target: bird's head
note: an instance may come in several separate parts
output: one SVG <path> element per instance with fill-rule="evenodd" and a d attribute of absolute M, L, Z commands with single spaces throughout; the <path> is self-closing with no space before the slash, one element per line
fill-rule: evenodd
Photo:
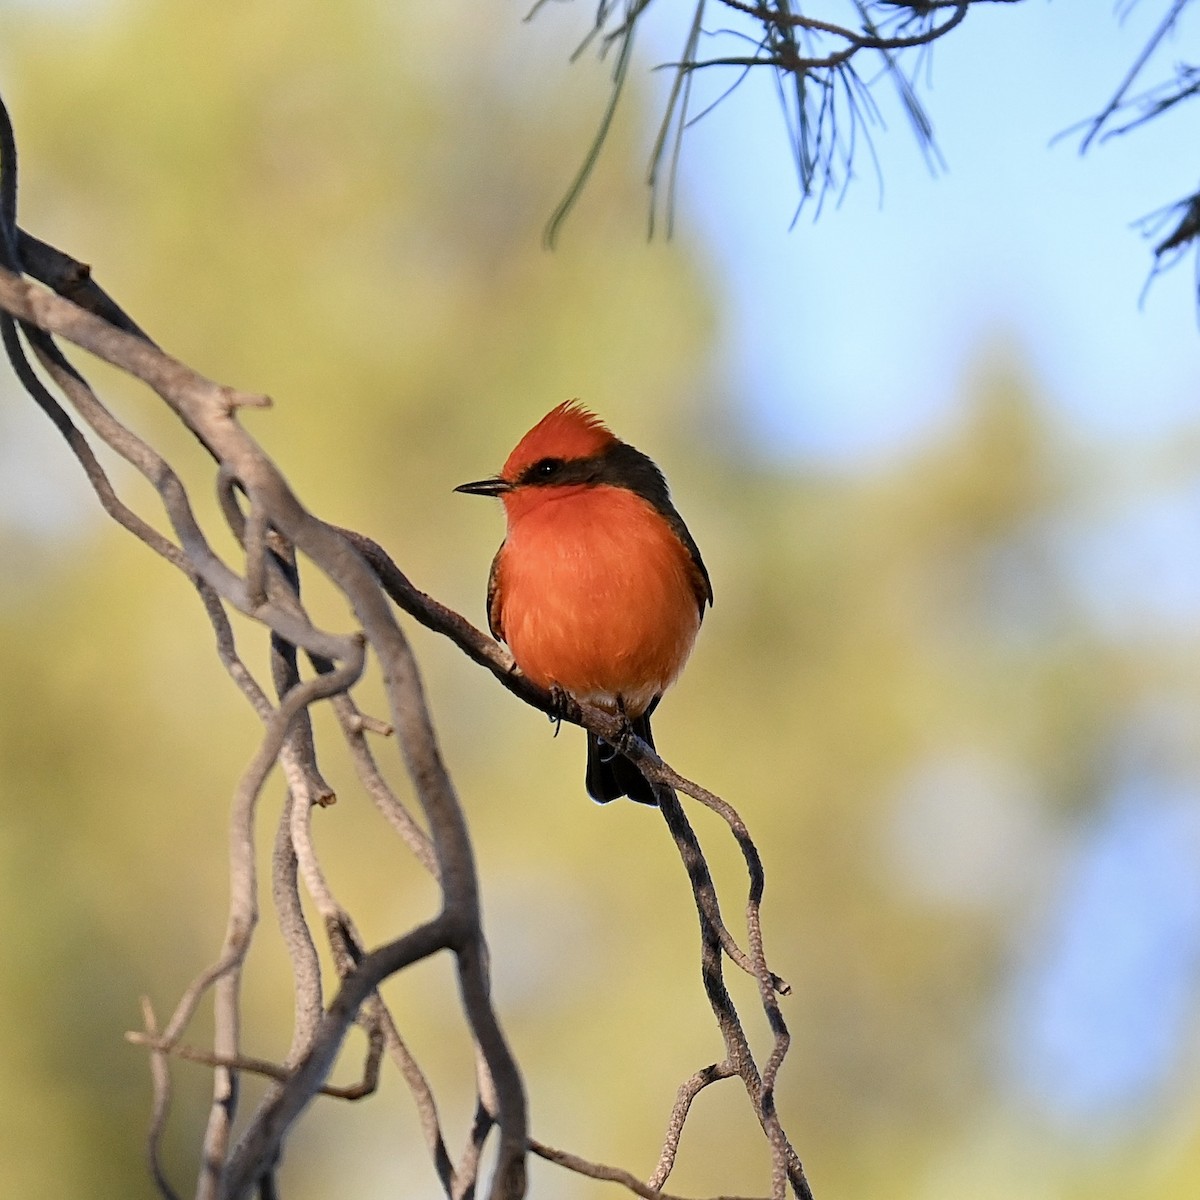
<path fill-rule="evenodd" d="M 509 455 L 499 476 L 459 485 L 455 490 L 463 493 L 501 497 L 511 513 L 519 494 L 524 493 L 532 499 L 533 488 L 584 486 L 602 481 L 607 452 L 623 445 L 598 417 L 574 399 L 558 405 L 524 435 Z"/>

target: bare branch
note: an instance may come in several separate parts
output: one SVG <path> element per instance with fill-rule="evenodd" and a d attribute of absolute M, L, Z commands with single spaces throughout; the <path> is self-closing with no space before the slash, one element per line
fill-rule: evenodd
<path fill-rule="evenodd" d="M 734 1074 L 734 1068 L 726 1061 L 703 1068 L 681 1084 L 670 1117 L 659 1161 L 648 1182 L 648 1186 L 653 1192 L 661 1188 L 673 1169 L 679 1143 L 692 1102 L 703 1089 L 718 1080 L 728 1078 Z"/>
<path fill-rule="evenodd" d="M 1079 153 L 1084 153 L 1096 142 L 1127 134 L 1185 102 L 1200 97 L 1200 64 L 1175 63 L 1173 78 L 1134 95 L 1130 93 L 1167 37 L 1175 30 L 1191 0 L 1168 0 L 1165 12 L 1104 107 L 1097 115 L 1065 131 L 1059 137 L 1085 130 Z M 1200 191 L 1134 222 L 1148 236 L 1154 236 L 1165 213 L 1175 215 L 1177 219 L 1169 234 L 1153 245 L 1154 262 L 1142 292 L 1142 300 L 1156 277 L 1182 260 L 1181 250 L 1200 243 Z M 1200 310 L 1200 255 L 1199 251 L 1196 260 L 1197 280 L 1196 299 Z M 1133 114 L 1118 124 L 1115 119 L 1121 114 Z"/>
<path fill-rule="evenodd" d="M 161 1160 L 161 1144 L 169 1113 L 171 1096 L 171 1082 L 166 1060 L 167 1052 L 156 1047 L 159 1037 L 157 1019 L 150 999 L 144 996 L 140 999 L 145 1034 L 135 1036 L 146 1037 L 153 1050 L 150 1056 L 150 1065 L 153 1093 L 152 1110 L 147 1139 L 147 1160 L 151 1175 L 161 1195 L 167 1200 L 180 1200 L 166 1175 Z M 136 1035 L 126 1034 L 128 1039 Z"/>
<path fill-rule="evenodd" d="M 428 872 L 436 881 L 439 877 L 439 867 L 430 838 L 395 794 L 380 772 L 365 736 L 367 731 L 391 734 L 391 727 L 372 720 L 359 712 L 352 699 L 347 694 L 334 698 L 332 703 L 361 783 L 377 808 Z"/>
<path fill-rule="evenodd" d="M 148 1032 L 129 1031 L 124 1036 L 129 1043 L 146 1047 L 153 1051 L 155 1057 L 170 1056 L 232 1072 L 252 1074 L 283 1083 L 291 1077 L 292 1071 L 288 1066 L 245 1055 L 225 1056 L 183 1043 L 168 1045 Z M 344 1100 L 357 1101 L 373 1093 L 377 1086 L 379 1061 L 382 1049 L 382 1038 L 369 1046 L 362 1079 L 357 1083 L 345 1086 L 325 1085 L 318 1089 L 317 1094 Z"/>
<path fill-rule="evenodd" d="M 774 1104 L 773 1077 L 765 1078 L 759 1071 L 735 1006 L 723 980 L 721 942 L 710 913 L 711 903 L 707 896 L 711 881 L 700 845 L 671 787 L 657 786 L 656 793 L 661 810 L 688 873 L 700 918 L 702 981 L 726 1048 L 726 1066 L 739 1076 L 771 1146 L 773 1169 L 773 1200 L 783 1200 L 788 1183 L 800 1200 L 811 1200 L 811 1192 L 800 1161 L 783 1130 Z M 762 955 L 760 936 L 758 950 L 760 993 L 770 997 L 774 1014 L 778 1013 L 771 981 Z M 786 1051 L 786 1027 L 782 1028 L 783 1047 L 780 1051 L 780 1029 L 771 1021 L 776 1040 L 772 1063 Z M 758 903 L 752 879 L 752 901 Z"/>
<path fill-rule="evenodd" d="M 218 655 L 264 726 L 263 740 L 236 787 L 230 823 L 230 895 L 225 934 L 218 958 L 185 990 L 163 1032 L 147 1006 L 144 1031 L 129 1038 L 149 1049 L 155 1100 L 148 1145 L 155 1182 L 169 1200 L 175 1195 L 159 1164 L 158 1149 L 170 1104 L 169 1055 L 201 1060 L 214 1070 L 214 1096 L 202 1149 L 197 1195 L 208 1200 L 273 1195 L 281 1142 L 300 1113 L 321 1093 L 355 1100 L 374 1090 L 385 1049 L 407 1081 L 441 1185 L 453 1200 L 473 1198 L 486 1143 L 496 1131 L 490 1200 L 519 1200 L 525 1191 L 526 1109 L 523 1083 L 493 1010 L 473 854 L 461 807 L 442 761 L 414 656 L 383 592 L 423 623 L 449 637 L 526 703 L 561 718 L 561 703 L 519 676 L 507 651 L 460 616 L 418 591 L 373 540 L 327 525 L 304 509 L 279 471 L 237 421 L 240 408 L 266 400 L 215 384 L 159 350 L 92 281 L 88 269 L 17 231 L 11 131 L 0 110 L 0 322 L 6 349 L 23 383 L 67 440 L 107 511 L 186 575 L 197 590 L 215 633 Z M 570 704 L 565 717 L 623 745 L 659 789 L 663 812 L 688 870 L 700 918 L 703 980 L 726 1045 L 727 1060 L 695 1074 L 679 1091 L 655 1179 L 660 1184 L 670 1172 L 691 1101 L 704 1085 L 736 1073 L 741 1077 L 772 1147 L 776 1196 L 789 1181 L 797 1196 L 809 1196 L 802 1170 L 774 1112 L 773 1084 L 787 1044 L 774 993 L 787 987 L 767 968 L 756 911 L 762 892 L 761 864 L 737 813 L 710 796 L 742 845 L 751 877 L 747 954 L 726 927 L 702 851 L 668 782 L 677 776 L 611 714 Z M 335 795 L 319 769 L 308 705 L 331 698 L 365 791 L 441 888 L 439 913 L 369 953 L 329 885 L 312 841 L 312 811 Z M 377 990 L 383 979 L 443 949 L 455 956 L 462 1007 L 477 1053 L 478 1102 L 458 1170 L 451 1165 L 431 1089 Z M 72 341 L 151 386 L 215 460 L 221 511 L 243 548 L 241 573 L 214 553 L 175 470 L 149 444 L 113 416 L 59 349 L 54 336 Z M 259 918 L 254 815 L 266 780 L 279 761 L 289 790 L 272 855 L 272 892 L 292 967 L 296 1014 L 287 1061 L 279 1066 L 241 1053 L 241 970 Z M 82 431 L 41 383 L 25 356 L 22 337 L 88 429 L 139 470 L 154 487 L 177 542 L 164 537 L 116 498 Z M 722 978 L 723 954 L 757 977 L 776 1040 L 766 1068 L 760 1072 Z M 345 596 L 359 631 L 346 636 L 316 628 L 300 601 L 299 557 L 309 562 Z M 274 708 L 238 654 L 225 606 L 230 605 L 270 631 L 278 706 Z M 394 733 L 423 815 L 424 829 L 383 780 L 363 733 L 368 729 Z M 363 717 L 348 692 L 362 672 L 368 647 L 379 660 L 391 725 Z M 368 1043 L 361 1082 L 347 1088 L 330 1085 L 329 1074 L 352 1024 L 363 1026 Z M 230 1143 L 240 1072 L 262 1075 L 274 1084 L 233 1149 Z M 328 934 L 340 986 L 323 1009 L 324 982 L 299 885 L 312 897 Z M 214 990 L 215 1036 L 212 1051 L 183 1046 L 182 1036 L 208 991 Z M 564 1166 L 626 1184 L 639 1195 L 663 1195 L 627 1174 L 542 1148 Z M 88 305 L 83 309 L 21 277 L 20 247 L 37 260 L 44 276 Z M 639 6 L 627 7 L 627 24 L 606 43 L 631 37 Z M 301 679 L 296 655 L 304 648 L 315 674 Z"/>
<path fill-rule="evenodd" d="M 244 1196 L 268 1164 L 274 1161 L 283 1135 L 322 1086 L 361 1005 L 385 978 L 442 949 L 452 949 L 457 931 L 454 923 L 445 912 L 365 957 L 355 970 L 345 979 L 318 1026 L 311 1045 L 280 1090 L 246 1134 L 244 1141 L 231 1157 L 226 1174 L 224 1195 L 230 1197 Z M 520 1191 L 498 1192 L 498 1196 L 520 1196 Z"/>
<path fill-rule="evenodd" d="M 551 1147 L 531 1137 L 528 1148 L 543 1159 L 590 1178 L 620 1184 L 644 1200 L 686 1200 L 686 1198 L 665 1192 L 644 1183 L 624 1169 L 591 1162 L 577 1155 Z M 712 1200 L 750 1200 L 743 1197 L 719 1196 Z"/>
<path fill-rule="evenodd" d="M 1105 107 L 1090 123 L 1090 128 L 1081 145 L 1081 152 L 1086 150 L 1115 113 L 1123 106 L 1126 96 L 1158 47 L 1175 25 L 1190 0 L 1171 0 L 1170 6 L 1160 23 L 1137 56 L 1130 68 Z"/>
<path fill-rule="evenodd" d="M 272 859 L 272 893 L 278 921 L 292 967 L 294 1002 L 294 1021 L 292 1042 L 285 1061 L 290 1064 L 295 1061 L 310 1043 L 323 1009 L 323 990 L 319 958 L 314 940 L 303 910 L 299 889 L 298 857 L 293 842 L 292 828 L 298 807 L 311 807 L 310 795 L 289 791 L 277 830 Z"/>

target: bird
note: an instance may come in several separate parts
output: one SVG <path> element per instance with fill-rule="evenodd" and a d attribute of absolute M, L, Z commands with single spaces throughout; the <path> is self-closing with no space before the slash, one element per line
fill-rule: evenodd
<path fill-rule="evenodd" d="M 619 714 L 633 732 L 654 750 L 650 719 L 664 692 L 679 676 L 691 652 L 713 592 L 709 575 L 696 543 L 673 504 L 663 473 L 649 457 L 615 436 L 601 419 L 575 399 L 558 404 L 520 439 L 497 476 L 459 485 L 456 492 L 500 498 L 506 512 L 506 535 L 491 565 L 487 594 L 488 623 L 493 636 L 506 643 L 521 674 L 546 691 Z M 632 762 L 597 734 L 587 731 L 586 790 L 601 804 L 624 796 L 643 804 L 657 804 L 654 788 Z"/>

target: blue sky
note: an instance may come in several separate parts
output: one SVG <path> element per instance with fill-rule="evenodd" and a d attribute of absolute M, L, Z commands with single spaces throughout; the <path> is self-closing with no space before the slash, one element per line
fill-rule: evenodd
<path fill-rule="evenodd" d="M 1195 1015 L 1200 949 L 1196 931 L 1200 928 L 1200 812 L 1193 780 L 1181 788 L 1151 771 L 1120 784 L 1097 822 L 1084 831 L 1082 844 L 1068 871 L 1059 908 L 1048 915 L 1015 985 L 1004 1042 L 1011 1052 L 998 1071 L 1016 1093 L 1055 1126 L 1079 1137 L 1109 1143 L 1114 1134 L 1153 1126 L 1159 1112 L 1148 1101 L 1192 1059 L 1188 1046 Z"/>
<path fill-rule="evenodd" d="M 1150 262 L 1149 247 L 1130 223 L 1195 189 L 1193 116 L 1185 110 L 1079 156 L 1079 136 L 1051 139 L 1104 106 L 1163 7 L 1143 1 L 1121 22 L 1096 0 L 1027 0 L 1021 5 L 981 5 L 934 51 L 928 85 L 921 88 L 947 170 L 931 176 L 885 81 L 879 90 L 888 126 L 875 139 L 883 174 L 883 198 L 867 156 L 844 202 L 813 221 L 811 205 L 788 234 L 798 192 L 772 87 L 766 75 L 752 81 L 691 130 L 685 143 L 680 206 L 686 223 L 701 234 L 722 267 L 729 292 L 726 366 L 764 447 L 845 464 L 907 445 L 950 415 L 957 386 L 981 345 L 1002 335 L 1027 356 L 1038 380 L 1066 416 L 1097 436 L 1152 438 L 1193 416 L 1200 386 L 1193 270 L 1189 262 L 1159 278 L 1138 310 Z M 1184 44 L 1176 42 L 1153 64 L 1147 82 L 1166 73 Z M 659 31 L 649 55 L 678 53 Z"/>

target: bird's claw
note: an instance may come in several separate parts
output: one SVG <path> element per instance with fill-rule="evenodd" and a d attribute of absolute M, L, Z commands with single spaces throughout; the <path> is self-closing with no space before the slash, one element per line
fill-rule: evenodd
<path fill-rule="evenodd" d="M 549 689 L 550 703 L 549 719 L 555 725 L 553 737 L 557 737 L 571 701 L 569 694 L 557 684 L 552 684 Z"/>
<path fill-rule="evenodd" d="M 623 756 L 627 756 L 637 738 L 633 725 L 626 711 L 623 697 L 617 697 L 617 711 L 621 721 L 621 728 L 614 739 L 609 739 L 610 743 L 617 752 Z"/>

